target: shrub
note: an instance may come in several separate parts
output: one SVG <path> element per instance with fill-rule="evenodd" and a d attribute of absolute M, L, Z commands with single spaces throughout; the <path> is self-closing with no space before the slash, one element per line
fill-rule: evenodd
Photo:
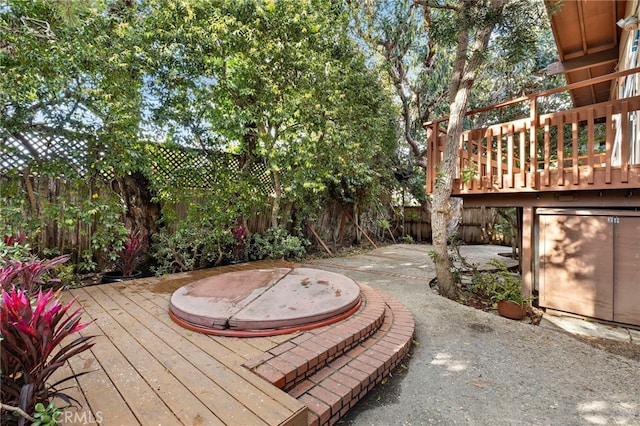
<path fill-rule="evenodd" d="M 301 259 L 306 253 L 305 247 L 309 242 L 296 236 L 289 234 L 287 230 L 281 227 L 274 227 L 266 230 L 264 234 L 253 234 L 250 239 L 249 256 L 251 260 L 272 259 L 278 259 L 282 258 L 296 260 Z"/>
<path fill-rule="evenodd" d="M 25 290 L 13 288 L 2 294 L 0 316 L 0 335 L 2 339 L 2 350 L 0 356 L 2 386 L 1 395 L 3 404 L 18 408 L 27 413 L 34 413 L 36 404 L 41 403 L 45 404 L 52 398 L 57 396 L 69 400 L 68 396 L 56 389 L 58 385 L 74 378 L 77 374 L 65 378 L 53 384 L 46 383 L 52 374 L 71 357 L 89 349 L 93 346 L 93 336 L 83 336 L 63 345 L 63 341 L 69 336 L 86 328 L 90 323 L 81 324 L 80 309 L 69 312 L 76 299 L 63 306 L 51 290 L 46 293 L 39 292 L 35 300 L 31 300 Z M 26 418 L 16 418 L 18 425 L 25 424 Z"/>
<path fill-rule="evenodd" d="M 470 291 L 485 299 L 495 302 L 499 302 L 503 300 L 509 300 L 519 304 L 529 301 L 531 299 L 521 294 L 521 285 L 520 278 L 516 275 L 510 273 L 504 264 L 494 259 L 488 263 L 496 268 L 496 272 L 483 272 L 474 274 L 472 278 L 472 283 L 469 288 Z"/>
<path fill-rule="evenodd" d="M 224 256 L 224 248 L 232 244 L 233 236 L 228 230 L 204 226 L 197 226 L 189 221 L 182 221 L 174 232 L 164 229 L 153 236 L 152 255 L 158 264 L 152 268 L 157 276 L 169 273 L 184 272 L 215 265 L 220 263 Z"/>
<path fill-rule="evenodd" d="M 0 266 L 7 263 L 9 259 L 26 260 L 30 258 L 31 254 L 30 246 L 25 242 L 26 238 L 26 234 L 10 235 L 5 234 L 0 244 Z"/>

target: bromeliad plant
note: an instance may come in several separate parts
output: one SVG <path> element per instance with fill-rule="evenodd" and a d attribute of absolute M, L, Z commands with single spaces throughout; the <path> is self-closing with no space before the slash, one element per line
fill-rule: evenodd
<path fill-rule="evenodd" d="M 247 233 L 245 229 L 242 225 L 238 225 L 238 226 L 231 229 L 231 233 L 233 237 L 232 250 L 234 260 L 243 260 L 246 256 L 246 249 Z"/>
<path fill-rule="evenodd" d="M 112 248 L 111 251 L 115 258 L 116 263 L 123 276 L 130 276 L 134 275 L 137 266 L 143 261 L 144 255 L 148 249 L 147 234 L 145 233 L 131 231 L 127 235 L 119 248 Z"/>
<path fill-rule="evenodd" d="M 60 280 L 48 278 L 48 273 L 57 266 L 69 260 L 70 255 L 64 255 L 49 259 L 43 260 L 34 258 L 24 261 L 16 259 L 9 259 L 5 258 L 3 265 L 0 265 L 0 284 L 5 292 L 8 291 L 15 285 L 24 291 L 30 297 L 35 295 L 43 286 L 54 284 Z"/>
<path fill-rule="evenodd" d="M 0 303 L 0 334 L 2 341 L 1 364 L 3 419 L 11 418 L 8 412 L 16 413 L 18 408 L 24 413 L 34 413 L 36 404 L 41 403 L 46 404 L 54 397 L 60 397 L 68 401 L 72 399 L 61 390 L 57 390 L 59 385 L 80 375 L 76 374 L 65 378 L 52 384 L 47 383 L 54 372 L 70 358 L 93 347 L 93 336 L 80 336 L 69 343 L 63 343 L 66 338 L 85 329 L 90 323 L 81 323 L 80 308 L 71 311 L 75 298 L 65 305 L 61 304 L 51 289 L 44 294 L 40 290 L 35 298 L 31 299 L 25 290 L 13 288 L 8 291 L 3 291 Z M 13 417 L 18 425 L 26 424 L 27 417 Z"/>

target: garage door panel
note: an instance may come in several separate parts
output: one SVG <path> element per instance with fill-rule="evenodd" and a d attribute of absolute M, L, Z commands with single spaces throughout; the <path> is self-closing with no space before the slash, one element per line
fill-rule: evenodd
<path fill-rule="evenodd" d="M 615 280 L 614 291 L 614 321 L 640 325 L 640 246 L 638 242 L 640 238 L 640 217 L 619 217 L 619 223 L 615 225 L 614 252 L 614 276 Z"/>
<path fill-rule="evenodd" d="M 540 275 L 541 305 L 545 307 L 613 321 L 613 229 L 606 217 L 565 215 L 540 215 Z"/>

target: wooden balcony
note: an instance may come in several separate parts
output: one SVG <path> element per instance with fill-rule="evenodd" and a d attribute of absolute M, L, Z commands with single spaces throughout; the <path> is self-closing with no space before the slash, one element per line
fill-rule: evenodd
<path fill-rule="evenodd" d="M 639 74 L 639 67 L 513 100 L 467 113 L 468 122 L 481 121 L 479 117 L 489 117 L 508 107 L 528 110 L 529 116 L 511 121 L 472 128 L 463 132 L 460 141 L 460 154 L 452 191 L 454 196 L 569 191 L 591 191 L 640 189 L 640 95 L 552 113 L 538 113 L 542 99 L 563 92 Z M 427 192 L 433 192 L 444 150 L 448 117 L 424 125 L 429 135 L 428 145 Z"/>

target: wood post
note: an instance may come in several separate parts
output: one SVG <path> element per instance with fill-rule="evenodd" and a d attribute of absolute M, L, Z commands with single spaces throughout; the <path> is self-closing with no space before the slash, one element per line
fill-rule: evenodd
<path fill-rule="evenodd" d="M 334 256 L 330 249 L 328 247 L 317 233 L 309 223 L 305 221 L 306 226 L 315 238 L 328 254 L 332 257 Z"/>

